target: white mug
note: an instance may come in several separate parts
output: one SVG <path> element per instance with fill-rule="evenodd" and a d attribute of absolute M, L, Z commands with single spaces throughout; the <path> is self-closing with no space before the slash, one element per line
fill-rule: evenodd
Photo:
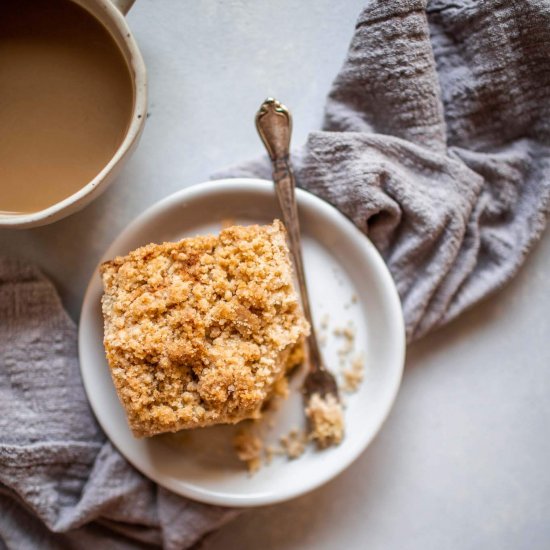
<path fill-rule="evenodd" d="M 82 208 L 103 192 L 113 180 L 136 147 L 145 122 L 147 110 L 147 86 L 145 65 L 141 54 L 124 16 L 136 0 L 70 0 L 83 7 L 109 30 L 129 66 L 134 89 L 134 103 L 130 122 L 124 138 L 112 158 L 94 178 L 72 195 L 40 211 L 30 213 L 0 214 L 0 227 L 9 228 L 28 228 L 48 224 L 64 217 Z"/>

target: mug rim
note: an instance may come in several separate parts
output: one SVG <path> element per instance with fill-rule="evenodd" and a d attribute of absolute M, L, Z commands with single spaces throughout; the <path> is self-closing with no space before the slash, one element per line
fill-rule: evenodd
<path fill-rule="evenodd" d="M 147 72 L 143 58 L 136 41 L 123 13 L 119 10 L 111 0 L 90 0 L 104 9 L 128 49 L 128 54 L 125 54 L 121 47 L 117 46 L 128 63 L 134 87 L 134 98 L 131 116 L 124 138 L 110 159 L 94 177 L 74 193 L 46 208 L 30 213 L 0 214 L 0 228 L 28 228 L 48 224 L 58 220 L 78 210 L 86 205 L 99 195 L 113 180 L 107 177 L 113 173 L 137 143 L 143 129 L 147 113 Z M 76 0 L 76 3 L 85 9 L 81 2 Z M 98 20 L 103 24 L 94 14 L 89 14 Z"/>

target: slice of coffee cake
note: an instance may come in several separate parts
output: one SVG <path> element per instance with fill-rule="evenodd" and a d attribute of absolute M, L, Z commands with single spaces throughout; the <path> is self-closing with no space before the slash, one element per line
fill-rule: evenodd
<path fill-rule="evenodd" d="M 103 264 L 100 269 L 103 280 L 104 343 L 112 377 L 134 435 L 138 437 L 149 436 L 164 432 L 223 423 L 232 423 L 259 415 L 262 404 L 271 396 L 275 384 L 285 373 L 296 354 L 291 353 L 310 331 L 293 285 L 291 265 L 282 222 L 275 220 L 271 226 L 235 226 L 222 230 L 219 236 L 200 236 L 175 243 L 150 244 Z"/>

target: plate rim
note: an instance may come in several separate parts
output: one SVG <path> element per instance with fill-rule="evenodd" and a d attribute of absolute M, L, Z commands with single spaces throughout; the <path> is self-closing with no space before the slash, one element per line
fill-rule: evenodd
<path fill-rule="evenodd" d="M 169 206 L 177 202 L 182 203 L 204 195 L 221 194 L 225 191 L 237 192 L 246 191 L 253 187 L 255 192 L 272 193 L 273 182 L 265 179 L 240 177 L 211 180 L 191 185 L 162 198 L 143 210 L 136 218 L 120 231 L 103 253 L 92 273 L 84 294 L 79 320 L 78 339 L 79 368 L 88 403 L 98 423 L 106 437 L 122 456 L 138 471 L 152 481 L 165 488 L 184 497 L 204 503 L 223 506 L 254 507 L 278 503 L 303 495 L 322 486 L 342 473 L 363 453 L 376 437 L 387 419 L 396 399 L 401 383 L 404 369 L 406 349 L 405 327 L 401 303 L 395 283 L 385 262 L 368 237 L 348 218 L 332 205 L 315 195 L 301 188 L 296 188 L 296 196 L 298 203 L 309 204 L 341 223 L 348 224 L 348 228 L 361 236 L 369 254 L 369 261 L 374 262 L 376 270 L 383 279 L 387 303 L 392 313 L 391 317 L 398 340 L 391 344 L 396 347 L 396 355 L 399 359 L 399 367 L 390 396 L 384 407 L 379 423 L 371 435 L 326 476 L 319 476 L 278 494 L 261 493 L 254 495 L 244 495 L 221 493 L 199 487 L 179 479 L 176 488 L 159 472 L 153 468 L 145 468 L 119 447 L 111 435 L 112 430 L 101 421 L 101 414 L 97 414 L 90 386 L 89 371 L 83 367 L 83 340 L 85 339 L 83 318 L 94 306 L 93 295 L 98 282 L 96 278 L 99 266 L 105 259 L 114 255 L 111 251 L 119 242 L 134 232 Z"/>

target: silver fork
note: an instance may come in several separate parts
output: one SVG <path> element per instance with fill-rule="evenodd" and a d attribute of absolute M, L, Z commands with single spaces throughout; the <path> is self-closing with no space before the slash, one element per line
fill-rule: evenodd
<path fill-rule="evenodd" d="M 338 400 L 338 390 L 335 378 L 324 366 L 316 336 L 312 317 L 301 252 L 300 230 L 297 204 L 295 198 L 295 179 L 290 164 L 290 142 L 292 126 L 291 114 L 284 105 L 272 98 L 268 98 L 261 106 L 256 115 L 256 128 L 272 162 L 273 178 L 278 199 L 287 233 L 300 290 L 304 314 L 311 326 L 311 331 L 307 341 L 309 352 L 309 364 L 308 373 L 304 382 L 303 390 L 307 403 L 310 397 L 316 394 L 323 398 L 331 394 Z"/>

